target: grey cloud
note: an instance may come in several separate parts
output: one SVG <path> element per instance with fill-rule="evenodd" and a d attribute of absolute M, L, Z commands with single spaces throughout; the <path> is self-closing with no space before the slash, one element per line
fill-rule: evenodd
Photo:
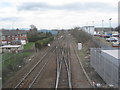
<path fill-rule="evenodd" d="M 52 6 L 51 6 L 45 3 L 40 3 L 30 2 L 32 3 L 28 2 L 30 3 L 23 3 L 22 5 L 18 6 L 18 10 L 32 10 L 45 9 L 52 9 L 54 7 Z"/>
<path fill-rule="evenodd" d="M 20 21 L 22 19 L 19 17 L 2 17 L 1 16 L 0 21 Z"/>
<path fill-rule="evenodd" d="M 25 10 L 29 11 L 34 10 L 32 11 L 37 10 L 51 10 L 49 9 L 56 10 L 60 10 L 75 11 L 84 11 L 93 10 L 108 11 L 118 11 L 116 10 L 117 8 L 117 5 L 116 8 L 114 7 L 113 7 L 110 5 L 106 3 L 94 2 L 90 2 L 83 4 L 79 2 L 72 3 L 61 5 L 50 5 L 46 3 L 41 3 L 29 2 L 27 3 L 23 3 L 22 5 L 18 6 L 18 10 Z"/>

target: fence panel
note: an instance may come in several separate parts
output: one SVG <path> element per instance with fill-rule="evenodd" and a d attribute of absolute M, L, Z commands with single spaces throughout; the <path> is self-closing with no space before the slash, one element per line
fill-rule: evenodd
<path fill-rule="evenodd" d="M 101 48 L 102 49 L 98 48 L 91 48 L 91 65 L 95 70 L 101 77 L 108 85 L 112 84 L 113 85 L 116 87 L 118 87 L 118 80 L 119 80 L 118 76 L 118 72 L 119 68 L 118 70 L 119 67 L 118 60 L 115 58 L 111 56 L 106 53 L 102 52 L 103 49 Z"/>

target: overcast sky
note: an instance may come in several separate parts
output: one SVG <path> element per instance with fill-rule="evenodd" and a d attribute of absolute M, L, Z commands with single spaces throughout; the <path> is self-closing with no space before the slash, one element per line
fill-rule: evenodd
<path fill-rule="evenodd" d="M 118 0 L 0 0 L 0 28 L 29 28 L 31 24 L 34 24 L 37 28 L 42 29 L 52 29 L 59 28 L 57 29 L 68 28 L 72 28 L 76 26 L 80 26 L 93 25 L 93 20 L 95 26 L 98 27 L 102 26 L 102 20 L 104 20 L 104 27 L 108 27 L 109 25 L 109 19 L 112 18 L 111 23 L 112 26 L 115 27 L 118 25 Z"/>

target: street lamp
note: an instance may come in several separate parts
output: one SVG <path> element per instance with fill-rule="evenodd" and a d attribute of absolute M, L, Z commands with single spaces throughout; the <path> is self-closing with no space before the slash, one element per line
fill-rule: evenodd
<path fill-rule="evenodd" d="M 104 20 L 102 20 L 102 33 L 104 29 Z"/>
<path fill-rule="evenodd" d="M 92 21 L 93 25 L 94 27 L 94 21 Z"/>
<path fill-rule="evenodd" d="M 112 29 L 111 31 L 112 26 L 111 28 L 111 22 L 112 18 L 110 18 L 109 20 L 109 24 L 111 35 L 112 33 Z"/>
<path fill-rule="evenodd" d="M 111 22 L 112 18 L 109 19 L 109 25 L 111 29 Z"/>
<path fill-rule="evenodd" d="M 104 20 L 102 20 L 102 29 L 104 25 L 103 26 Z"/>

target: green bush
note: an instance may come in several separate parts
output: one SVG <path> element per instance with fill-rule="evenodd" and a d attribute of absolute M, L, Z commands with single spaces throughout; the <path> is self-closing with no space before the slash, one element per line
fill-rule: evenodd
<path fill-rule="evenodd" d="M 76 38 L 77 42 L 85 43 L 90 40 L 91 40 L 91 36 L 87 33 L 83 31 L 79 30 L 72 30 L 71 32 L 74 37 Z"/>
<path fill-rule="evenodd" d="M 27 38 L 28 36 L 28 41 L 31 42 L 35 42 L 39 40 L 40 40 L 54 36 L 49 32 L 43 33 L 44 32 L 39 32 L 35 34 L 29 34 L 28 32 Z"/>
<path fill-rule="evenodd" d="M 55 38 L 53 37 L 49 37 L 51 38 L 47 38 L 40 40 L 36 41 L 35 43 L 35 47 L 39 49 L 40 49 L 44 46 L 45 46 L 49 43 Z"/>

